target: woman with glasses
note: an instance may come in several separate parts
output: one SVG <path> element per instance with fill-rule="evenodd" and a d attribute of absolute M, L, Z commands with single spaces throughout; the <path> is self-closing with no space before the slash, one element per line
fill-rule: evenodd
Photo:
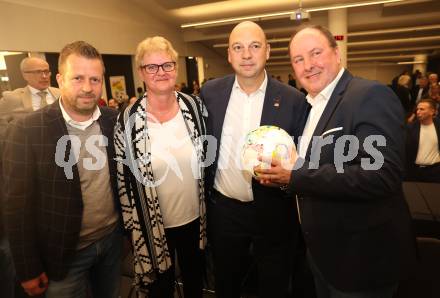
<path fill-rule="evenodd" d="M 115 131 L 115 145 L 118 164 L 118 189 L 125 228 L 130 232 L 134 258 L 135 282 L 141 293 L 147 292 L 149 297 L 173 297 L 175 278 L 175 252 L 183 281 L 184 296 L 193 298 L 202 297 L 202 277 L 201 252 L 206 242 L 203 168 L 202 163 L 204 154 L 202 138 L 205 134 L 205 123 L 206 111 L 199 98 L 175 91 L 178 55 L 169 41 L 162 37 L 157 36 L 146 39 L 139 44 L 136 51 L 136 61 L 140 76 L 146 84 L 147 90 L 134 104 L 130 105 L 120 114 Z"/>

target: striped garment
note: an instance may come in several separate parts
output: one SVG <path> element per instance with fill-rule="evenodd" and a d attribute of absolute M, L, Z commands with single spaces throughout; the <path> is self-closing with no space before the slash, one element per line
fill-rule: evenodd
<path fill-rule="evenodd" d="M 115 129 L 115 145 L 117 168 L 118 193 L 121 204 L 124 226 L 126 230 L 130 232 L 133 249 L 134 261 L 134 283 L 140 290 L 154 281 L 157 274 L 165 272 L 171 265 L 170 253 L 167 246 L 162 217 L 159 204 L 151 162 L 151 152 L 141 152 L 139 144 L 147 144 L 146 148 L 151 148 L 148 143 L 149 139 L 146 123 L 146 112 L 145 108 L 148 103 L 147 92 L 144 96 L 128 107 L 120 114 Z M 204 120 L 207 116 L 207 111 L 199 98 L 176 92 L 176 97 L 189 134 L 197 154 L 199 169 L 199 177 L 198 181 L 200 209 L 200 248 L 204 249 L 206 242 L 206 210 L 204 196 L 204 173 L 203 162 L 205 153 L 203 141 L 206 131 Z"/>

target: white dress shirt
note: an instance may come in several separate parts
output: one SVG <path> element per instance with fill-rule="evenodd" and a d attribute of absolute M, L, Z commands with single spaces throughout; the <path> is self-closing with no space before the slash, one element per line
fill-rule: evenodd
<path fill-rule="evenodd" d="M 32 107 L 34 111 L 35 111 L 41 108 L 41 98 L 39 94 L 38 96 L 38 93 L 43 91 L 47 92 L 46 99 L 46 101 L 48 105 L 54 102 L 55 102 L 56 99 L 49 90 L 50 89 L 42 90 L 42 91 L 32 87 L 28 85 L 28 87 L 31 93 L 32 99 Z"/>
<path fill-rule="evenodd" d="M 433 122 L 429 125 L 420 125 L 420 131 L 418 151 L 415 162 L 417 165 L 426 166 L 435 164 L 440 162 L 440 158 L 437 133 Z"/>
<path fill-rule="evenodd" d="M 100 109 L 96 106 L 91 118 L 85 121 L 80 122 L 78 121 L 73 120 L 70 116 L 65 110 L 62 104 L 62 101 L 60 97 L 59 105 L 64 119 L 66 123 L 67 124 L 78 129 L 83 130 L 84 130 L 91 125 L 94 121 L 98 120 L 101 115 Z"/>
<path fill-rule="evenodd" d="M 314 98 L 309 94 L 306 98 L 308 102 L 312 107 L 308 116 L 299 144 L 299 157 L 305 158 L 310 142 L 312 138 L 317 125 L 328 102 L 332 94 L 344 71 L 344 68 L 341 68 L 335 79 L 326 87 L 318 94 Z"/>
<path fill-rule="evenodd" d="M 248 202 L 253 200 L 252 186 L 251 182 L 252 178 L 251 174 L 243 169 L 241 162 L 241 153 L 246 135 L 251 131 L 257 129 L 260 125 L 267 84 L 267 75 L 265 72 L 265 77 L 260 87 L 254 92 L 248 95 L 243 91 L 238 82 L 237 78 L 235 78 L 230 97 L 223 125 L 219 154 L 218 166 L 215 177 L 214 188 L 224 195 L 244 202 Z"/>

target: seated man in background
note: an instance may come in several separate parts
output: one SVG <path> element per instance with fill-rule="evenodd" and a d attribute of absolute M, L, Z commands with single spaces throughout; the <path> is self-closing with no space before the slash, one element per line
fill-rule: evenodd
<path fill-rule="evenodd" d="M 416 120 L 412 123 L 408 124 L 407 131 L 406 147 L 407 151 L 407 180 L 427 182 L 440 182 L 440 149 L 439 145 L 440 127 L 440 123 L 439 119 L 435 117 L 437 112 L 437 104 L 431 99 L 422 99 L 417 103 L 416 112 Z"/>

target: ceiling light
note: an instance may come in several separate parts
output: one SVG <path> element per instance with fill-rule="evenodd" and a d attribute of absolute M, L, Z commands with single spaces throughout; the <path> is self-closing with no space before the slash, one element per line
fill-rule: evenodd
<path fill-rule="evenodd" d="M 295 10 L 281 12 L 256 15 L 231 18 L 220 19 L 202 22 L 190 23 L 181 25 L 181 28 L 200 27 L 208 27 L 214 25 L 224 25 L 232 23 L 236 23 L 247 20 L 259 21 L 262 20 L 277 17 L 289 17 L 297 11 Z M 308 9 L 303 10 L 307 12 L 312 12 L 345 8 L 347 8 L 384 4 L 388 3 L 401 2 L 405 0 L 384 0 L 382 1 L 370 1 L 358 2 L 349 4 L 333 5 L 329 6 L 312 8 Z"/>
<path fill-rule="evenodd" d="M 409 64 L 426 64 L 426 62 L 422 61 L 407 61 L 403 62 L 398 62 L 396 63 L 402 65 Z"/>

